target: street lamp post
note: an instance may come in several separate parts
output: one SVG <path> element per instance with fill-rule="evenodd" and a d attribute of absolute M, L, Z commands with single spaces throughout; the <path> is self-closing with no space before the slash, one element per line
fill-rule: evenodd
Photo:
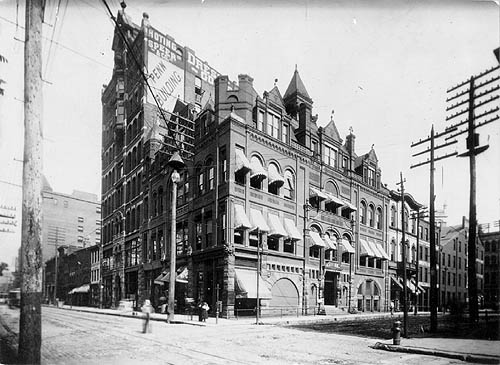
<path fill-rule="evenodd" d="M 177 185 L 180 180 L 180 176 L 178 170 L 182 169 L 185 165 L 177 150 L 172 156 L 167 165 L 173 168 L 171 176 L 172 185 L 171 208 L 171 228 L 170 251 L 170 275 L 168 299 L 168 322 L 171 323 L 175 317 L 174 313 L 175 307 L 175 293 L 176 271 L 176 221 L 177 199 Z"/>

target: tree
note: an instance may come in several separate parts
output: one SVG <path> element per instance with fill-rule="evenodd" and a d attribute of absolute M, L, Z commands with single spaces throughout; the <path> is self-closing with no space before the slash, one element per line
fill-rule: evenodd
<path fill-rule="evenodd" d="M 1 262 L 0 265 L 0 276 L 3 276 L 3 271 L 8 269 L 8 264 L 4 262 Z"/>

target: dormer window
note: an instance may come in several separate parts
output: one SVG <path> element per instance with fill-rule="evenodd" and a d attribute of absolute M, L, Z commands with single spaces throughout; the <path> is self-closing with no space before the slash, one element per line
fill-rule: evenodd
<path fill-rule="evenodd" d="M 257 129 L 261 131 L 264 131 L 264 112 L 260 110 L 259 110 L 257 114 Z"/>
<path fill-rule="evenodd" d="M 332 167 L 337 168 L 337 155 L 338 153 L 336 149 L 331 146 L 327 144 L 326 144 L 324 148 L 323 161 L 326 164 Z"/>
<path fill-rule="evenodd" d="M 279 130 L 280 118 L 272 113 L 268 113 L 267 128 L 268 126 L 268 134 L 273 137 L 277 139 L 279 138 Z"/>
<path fill-rule="evenodd" d="M 376 185 L 375 174 L 375 170 L 371 168 L 368 168 L 368 184 L 372 186 L 374 186 Z"/>

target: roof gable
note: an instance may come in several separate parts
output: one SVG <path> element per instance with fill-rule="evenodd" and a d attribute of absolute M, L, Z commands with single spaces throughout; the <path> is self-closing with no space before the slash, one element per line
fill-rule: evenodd
<path fill-rule="evenodd" d="M 270 101 L 284 109 L 285 108 L 281 94 L 277 86 L 274 86 L 272 90 L 268 93 L 268 98 Z"/>

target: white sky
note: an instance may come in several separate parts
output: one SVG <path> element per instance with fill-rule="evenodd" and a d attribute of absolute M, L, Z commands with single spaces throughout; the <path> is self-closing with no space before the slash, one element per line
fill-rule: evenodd
<path fill-rule="evenodd" d="M 319 114 L 319 125 L 325 125 L 330 119 L 331 110 L 335 110 L 335 122 L 343 139 L 351 126 L 355 129 L 357 154 L 365 154 L 374 143 L 384 183 L 394 190 L 401 170 L 406 178 L 406 188 L 419 202 L 429 205 L 429 166 L 410 170 L 409 166 L 423 160 L 409 157 L 419 150 L 409 149 L 412 142 L 427 136 L 433 123 L 439 132 L 451 123 L 445 121 L 446 89 L 498 63 L 492 52 L 499 44 L 499 7 L 494 2 L 484 1 L 376 1 L 336 1 L 332 3 L 309 1 L 255 1 L 251 7 L 240 2 L 190 1 L 148 1 L 128 0 L 126 11 L 138 25 L 144 12 L 148 12 L 153 26 L 191 48 L 213 67 L 234 81 L 241 72 L 250 75 L 259 94 L 271 89 L 276 78 L 281 92 L 285 92 L 296 65 L 314 104 L 313 114 Z M 100 96 L 102 85 L 108 82 L 112 74 L 113 56 L 111 49 L 113 26 L 101 1 L 82 0 L 79 7 L 71 1 L 65 12 L 62 6 L 55 28 L 44 24 L 43 36 L 57 42 L 63 46 L 44 40 L 44 77 L 48 82 L 44 88 L 44 172 L 55 191 L 70 193 L 74 189 L 100 194 L 101 103 Z M 16 0 L 0 0 L 0 54 L 8 58 L 9 64 L 0 64 L 0 77 L 6 81 L 6 95 L 0 98 L 0 181 L 0 204 L 17 205 L 20 223 L 20 188 L 6 183 L 21 184 L 22 164 L 14 159 L 23 159 L 23 77 L 23 46 L 24 30 L 16 27 Z M 477 158 L 477 179 L 478 219 L 481 224 L 500 219 L 500 120 L 479 130 L 483 144 L 489 137 L 490 149 Z M 458 224 L 463 216 L 468 216 L 469 182 L 468 159 L 451 158 L 436 164 L 436 207 L 447 204 L 448 224 Z M 16 234 L 0 234 L 0 260 L 11 264 L 20 243 L 20 224 Z M 58 0 L 48 0 L 45 21 L 53 26 Z M 24 26 L 24 2 L 20 1 L 18 16 L 20 26 Z M 119 7 L 119 0 L 107 0 L 115 15 Z M 459 152 L 465 149 L 465 136 L 459 137 Z M 450 147 L 437 154 L 454 151 L 456 147 Z"/>

